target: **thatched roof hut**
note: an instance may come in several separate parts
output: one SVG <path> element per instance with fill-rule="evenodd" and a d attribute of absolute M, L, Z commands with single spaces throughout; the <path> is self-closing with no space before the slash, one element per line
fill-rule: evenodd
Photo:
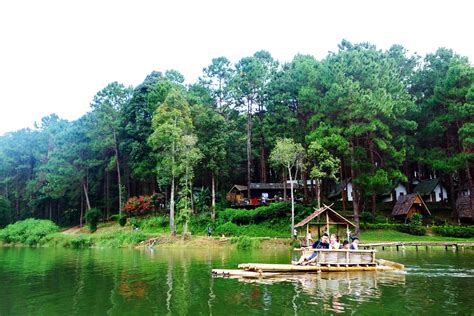
<path fill-rule="evenodd" d="M 397 217 L 403 217 L 407 218 L 411 217 L 414 213 L 418 213 L 426 215 L 432 215 L 421 197 L 417 192 L 412 194 L 404 195 L 400 196 L 395 205 L 392 212 L 392 216 Z"/>
<path fill-rule="evenodd" d="M 456 209 L 458 213 L 460 219 L 469 220 L 474 220 L 474 205 L 472 205 L 470 200 L 470 196 L 460 196 L 456 201 Z"/>
<path fill-rule="evenodd" d="M 320 236 L 320 228 L 326 226 L 326 231 L 329 235 L 329 230 L 331 225 L 336 225 L 336 233 L 339 226 L 345 226 L 347 231 L 348 237 L 349 238 L 349 228 L 355 228 L 355 225 L 350 221 L 332 209 L 330 206 L 325 205 L 317 210 L 298 223 L 293 227 L 298 228 L 303 228 L 306 224 L 306 230 L 307 234 L 310 230 L 308 226 L 313 225 L 317 226 L 318 234 L 318 239 Z"/>

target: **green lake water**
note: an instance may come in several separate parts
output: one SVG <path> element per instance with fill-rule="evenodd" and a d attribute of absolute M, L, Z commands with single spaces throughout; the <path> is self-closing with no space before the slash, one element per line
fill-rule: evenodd
<path fill-rule="evenodd" d="M 68 249 L 0 248 L 0 315 L 233 315 L 307 315 L 311 314 L 390 315 L 474 315 L 474 250 L 447 251 L 443 249 L 391 251 L 379 251 L 377 257 L 406 264 L 407 273 L 381 272 L 314 274 L 281 279 L 247 280 L 216 278 L 211 277 L 211 268 L 236 268 L 237 264 L 247 262 L 287 263 L 295 254 L 288 250 L 274 250 L 242 251 L 227 249 L 153 249 L 139 250 L 107 249 L 74 250 Z"/>

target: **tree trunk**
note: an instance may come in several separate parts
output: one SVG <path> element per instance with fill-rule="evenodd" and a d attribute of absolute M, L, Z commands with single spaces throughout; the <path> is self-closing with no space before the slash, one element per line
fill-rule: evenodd
<path fill-rule="evenodd" d="M 176 235 L 175 224 L 175 220 L 174 222 L 175 216 L 175 202 L 174 198 L 175 192 L 175 179 L 173 175 L 171 184 L 170 203 L 170 232 L 172 236 L 175 236 Z"/>
<path fill-rule="evenodd" d="M 353 205 L 354 219 L 356 228 L 356 232 L 354 233 L 358 234 L 360 230 L 360 220 L 359 199 L 359 194 L 358 189 L 354 182 L 354 181 L 356 174 L 354 169 L 352 165 L 351 166 L 350 168 L 352 181 L 352 186 L 353 200 L 352 198 Z M 350 148 L 353 159 L 354 157 L 354 144 L 352 140 L 351 140 L 350 144 Z"/>
<path fill-rule="evenodd" d="M 265 141 L 263 135 L 261 137 L 261 148 L 260 167 L 260 178 L 262 183 L 267 183 L 267 173 L 266 160 Z"/>
<path fill-rule="evenodd" d="M 116 162 L 117 176 L 118 186 L 119 206 L 119 213 L 121 216 L 122 212 L 122 207 L 123 203 L 122 199 L 122 189 L 121 176 L 119 159 L 118 144 L 117 139 L 116 132 L 117 131 L 113 130 L 114 143 L 114 147 Z"/>
<path fill-rule="evenodd" d="M 291 199 L 291 235 L 290 235 L 292 239 L 295 239 L 294 232 L 294 198 L 293 187 L 293 183 L 292 178 L 291 171 L 290 167 L 288 167 L 288 171 L 290 179 L 290 183 Z"/>
<path fill-rule="evenodd" d="M 86 201 L 87 210 L 89 210 L 91 209 L 91 205 L 89 200 L 88 191 L 85 179 L 83 178 L 82 177 L 80 181 L 84 192 L 84 194 Z"/>
<path fill-rule="evenodd" d="M 465 165 L 466 163 L 466 173 L 468 181 L 469 190 L 470 194 L 469 196 L 470 204 L 470 209 L 473 210 L 474 210 L 474 183 L 473 179 L 471 175 L 470 169 L 469 160 L 466 160 Z M 459 219 L 459 215 L 458 213 L 458 217 Z"/>
<path fill-rule="evenodd" d="M 250 199 L 251 197 L 251 187 L 250 189 L 251 181 L 251 168 L 252 158 L 251 147 L 252 125 L 251 103 L 249 101 L 248 103 L 247 124 L 247 198 Z"/>
<path fill-rule="evenodd" d="M 321 189 L 321 181 L 320 179 L 316 179 L 316 192 L 317 206 L 318 210 L 321 206 L 320 200 L 321 198 L 321 193 L 320 195 Z"/>
<path fill-rule="evenodd" d="M 49 220 L 52 220 L 52 200 L 50 200 L 49 203 Z"/>
<path fill-rule="evenodd" d="M 341 189 L 342 205 L 342 209 L 344 213 L 346 211 L 347 185 L 345 177 L 344 166 L 344 159 L 341 159 L 341 168 L 340 166 L 341 172 L 340 170 L 341 176 L 341 180 L 340 178 L 341 184 Z"/>
<path fill-rule="evenodd" d="M 283 174 L 283 200 L 287 201 L 287 178 L 286 171 L 284 171 Z"/>
<path fill-rule="evenodd" d="M 84 209 L 84 198 L 82 194 L 81 195 L 80 215 L 80 219 L 79 221 L 80 227 L 83 227 L 83 223 Z"/>
<path fill-rule="evenodd" d="M 450 174 L 449 177 L 449 184 L 450 198 L 449 198 L 452 210 L 452 216 L 458 224 L 460 223 L 459 219 L 459 215 L 456 208 L 455 198 L 456 196 L 454 190 L 454 180 L 452 174 Z"/>
<path fill-rule="evenodd" d="M 213 171 L 211 174 L 211 198 L 212 196 L 211 205 L 211 217 L 212 221 L 215 221 L 215 217 L 216 213 L 215 214 L 216 200 L 216 193 L 215 178 L 215 174 Z"/>
<path fill-rule="evenodd" d="M 308 198 L 308 190 L 307 181 L 308 177 L 307 175 L 307 171 L 303 171 L 302 174 L 303 182 L 304 200 L 306 203 L 309 199 Z"/>
<path fill-rule="evenodd" d="M 375 150 L 373 142 L 371 138 L 369 136 L 368 142 L 369 152 L 371 163 L 371 171 L 373 177 L 375 174 L 375 163 L 374 150 Z M 376 195 L 375 188 L 372 188 L 373 191 L 371 195 L 371 211 L 373 216 L 375 217 L 376 211 Z"/>

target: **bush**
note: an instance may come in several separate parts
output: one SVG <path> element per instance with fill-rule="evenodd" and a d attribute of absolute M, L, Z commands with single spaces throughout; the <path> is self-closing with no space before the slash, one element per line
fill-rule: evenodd
<path fill-rule="evenodd" d="M 119 216 L 118 221 L 119 225 L 122 227 L 124 227 L 126 225 L 127 221 L 127 217 L 122 215 L 123 216 Z"/>
<path fill-rule="evenodd" d="M 131 226 L 135 228 L 140 228 L 142 224 L 142 220 L 141 220 L 137 218 L 130 218 L 129 221 L 128 221 Z"/>
<path fill-rule="evenodd" d="M 207 213 L 202 213 L 198 215 L 193 216 L 190 218 L 189 227 L 190 231 L 194 234 L 196 234 L 200 232 L 207 232 L 207 227 L 211 227 L 215 226 L 211 219 L 211 216 L 209 212 L 205 212 Z"/>
<path fill-rule="evenodd" d="M 371 212 L 367 212 L 365 211 L 361 213 L 361 222 L 366 223 L 375 223 L 375 218 L 374 216 Z"/>
<path fill-rule="evenodd" d="M 474 237 L 474 226 L 455 226 L 446 225 L 442 226 L 433 226 L 432 229 L 433 232 L 442 236 L 449 237 L 465 238 Z"/>
<path fill-rule="evenodd" d="M 155 231 L 160 230 L 168 226 L 169 222 L 168 217 L 164 216 L 157 216 L 155 217 L 149 217 L 144 219 L 141 224 L 141 228 L 144 230 L 149 231 Z"/>
<path fill-rule="evenodd" d="M 50 220 L 41 220 L 29 218 L 25 220 L 16 222 L 16 223 L 8 225 L 7 227 L 0 231 L 0 240 L 1 240 L 7 243 L 23 243 L 29 245 L 34 245 L 38 244 L 41 240 L 49 234 L 59 231 L 59 227 Z"/>
<path fill-rule="evenodd" d="M 270 220 L 274 223 L 288 220 L 291 216 L 291 204 L 288 202 L 280 202 L 278 203 L 273 203 L 268 206 L 262 206 L 252 210 L 242 209 L 236 209 L 228 208 L 218 213 L 218 218 L 221 223 L 230 222 L 237 224 L 258 224 L 262 222 Z M 312 208 L 297 204 L 295 207 L 295 221 L 298 222 L 313 212 Z"/>
<path fill-rule="evenodd" d="M 97 229 L 97 225 L 101 216 L 101 211 L 95 208 L 92 208 L 86 212 L 85 216 L 87 223 L 89 226 L 91 233 L 95 232 Z"/>
<path fill-rule="evenodd" d="M 412 225 L 422 226 L 422 222 L 423 216 L 422 215 L 418 213 L 415 213 L 411 216 L 410 221 Z"/>
<path fill-rule="evenodd" d="M 260 248 L 260 241 L 246 236 L 242 236 L 238 238 L 236 242 L 236 245 L 238 249 L 255 249 Z"/>
<path fill-rule="evenodd" d="M 397 229 L 398 231 L 406 233 L 413 235 L 422 236 L 426 234 L 426 229 L 424 226 L 409 224 L 407 225 L 399 225 Z"/>
<path fill-rule="evenodd" d="M 228 222 L 221 225 L 217 226 L 215 230 L 216 234 L 220 235 L 231 236 L 236 236 L 240 235 L 240 230 L 239 226 L 233 223 L 229 222 Z"/>
<path fill-rule="evenodd" d="M 415 235 L 422 236 L 426 234 L 426 228 L 423 226 L 416 225 L 410 224 L 400 224 L 382 223 L 379 223 L 375 224 L 361 224 L 361 228 L 363 229 L 372 230 L 395 230 L 413 235 Z"/>

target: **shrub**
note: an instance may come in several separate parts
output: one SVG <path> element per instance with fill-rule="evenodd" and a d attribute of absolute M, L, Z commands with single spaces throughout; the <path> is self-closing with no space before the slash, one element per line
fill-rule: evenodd
<path fill-rule="evenodd" d="M 422 215 L 418 213 L 415 213 L 411 216 L 410 221 L 412 225 L 422 226 L 422 222 L 423 216 Z"/>
<path fill-rule="evenodd" d="M 216 227 L 215 232 L 219 235 L 223 235 L 221 234 L 228 236 L 236 236 L 240 235 L 240 230 L 239 226 L 233 223 L 229 222 L 225 223 Z"/>
<path fill-rule="evenodd" d="M 456 226 L 445 225 L 441 226 L 433 226 L 432 229 L 433 232 L 442 236 L 449 237 L 465 238 L 474 237 L 474 226 Z"/>
<path fill-rule="evenodd" d="M 97 225 L 101 216 L 101 211 L 95 208 L 92 208 L 86 212 L 85 217 L 90 229 L 90 230 L 92 233 L 96 231 L 97 229 Z"/>
<path fill-rule="evenodd" d="M 375 222 L 375 218 L 373 214 L 371 212 L 367 212 L 365 211 L 361 213 L 361 221 L 364 223 L 373 223 Z"/>
<path fill-rule="evenodd" d="M 127 217 L 125 216 L 119 216 L 118 221 L 118 222 L 121 227 L 124 227 L 126 225 L 127 221 Z"/>
<path fill-rule="evenodd" d="M 169 223 L 168 217 L 164 216 L 155 216 L 153 217 L 149 217 L 143 220 L 141 224 L 141 228 L 144 230 L 149 231 L 156 231 L 166 227 L 170 224 Z"/>
<path fill-rule="evenodd" d="M 238 249 L 255 249 L 260 248 L 260 241 L 246 236 L 242 236 L 238 238 L 236 242 L 236 245 Z"/>
<path fill-rule="evenodd" d="M 7 243 L 22 243 L 30 245 L 34 245 L 38 244 L 41 240 L 49 234 L 59 231 L 59 227 L 50 220 L 41 220 L 29 218 L 25 220 L 16 222 L 16 223 L 8 225 L 7 227 L 0 231 L 0 240 L 1 240 Z"/>
<path fill-rule="evenodd" d="M 141 220 L 137 218 L 131 218 L 129 219 L 129 223 L 132 227 L 136 228 L 140 228 L 142 224 L 142 220 Z"/>
<path fill-rule="evenodd" d="M 397 228 L 398 231 L 406 233 L 413 235 L 422 236 L 426 234 L 426 229 L 424 226 L 409 224 L 407 225 L 399 225 Z"/>
<path fill-rule="evenodd" d="M 207 227 L 211 227 L 215 226 L 211 219 L 211 216 L 209 212 L 205 212 L 207 213 L 203 213 L 193 216 L 191 216 L 189 224 L 189 228 L 192 233 L 195 234 L 201 232 L 207 232 Z"/>

